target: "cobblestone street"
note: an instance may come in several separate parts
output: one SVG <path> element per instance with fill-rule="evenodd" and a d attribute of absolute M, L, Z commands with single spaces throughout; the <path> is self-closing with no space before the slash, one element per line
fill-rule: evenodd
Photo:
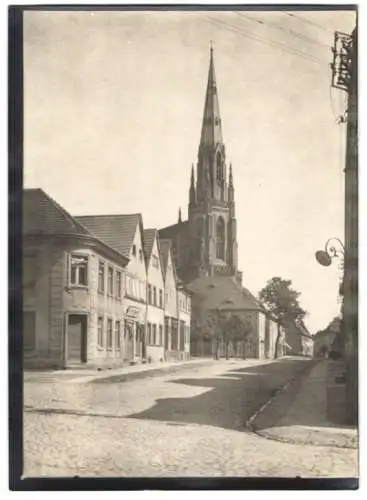
<path fill-rule="evenodd" d="M 146 378 L 122 383 L 117 380 L 88 383 L 76 383 L 70 378 L 39 381 L 35 378 L 25 383 L 24 396 L 24 476 L 168 476 L 212 476 L 351 477 L 357 475 L 357 451 L 352 449 L 297 445 L 275 442 L 246 431 L 244 424 L 273 394 L 275 390 L 304 370 L 306 360 L 288 358 L 277 362 L 241 361 L 218 361 L 199 367 L 187 367 L 178 373 Z"/>

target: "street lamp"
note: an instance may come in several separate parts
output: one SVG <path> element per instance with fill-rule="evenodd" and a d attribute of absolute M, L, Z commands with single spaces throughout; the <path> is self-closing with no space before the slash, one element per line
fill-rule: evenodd
<path fill-rule="evenodd" d="M 324 250 L 318 250 L 315 255 L 317 260 L 319 264 L 326 267 L 330 266 L 334 258 L 343 258 L 345 253 L 345 249 L 344 245 L 339 238 L 332 237 L 328 239 L 325 245 Z"/>

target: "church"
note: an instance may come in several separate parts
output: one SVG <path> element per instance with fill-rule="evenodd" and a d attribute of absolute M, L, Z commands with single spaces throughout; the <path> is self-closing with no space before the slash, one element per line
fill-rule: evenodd
<path fill-rule="evenodd" d="M 200 141 L 195 175 L 194 166 L 192 166 L 189 191 L 188 220 L 183 222 L 180 209 L 177 224 L 159 230 L 159 238 L 172 240 L 177 272 L 182 280 L 187 283 L 198 277 L 209 276 L 234 276 L 240 283 L 242 278 L 241 274 L 238 270 L 238 252 L 236 218 L 235 211 L 235 194 L 232 165 L 227 169 L 226 153 L 222 133 L 222 128 L 214 64 L 213 50 L 211 47 L 209 71 Z"/>
<path fill-rule="evenodd" d="M 235 191 L 232 165 L 227 162 L 225 145 L 223 140 L 222 127 L 214 62 L 213 48 L 211 46 L 208 79 L 196 169 L 192 165 L 189 189 L 188 216 L 187 220 L 183 220 L 180 208 L 177 223 L 159 230 L 160 239 L 171 240 L 175 266 L 178 276 L 194 293 L 192 300 L 191 349 L 192 354 L 210 354 L 212 347 L 211 334 L 203 334 L 203 318 L 219 311 L 227 316 L 234 314 L 241 318 L 245 326 L 243 338 L 235 355 L 260 358 L 273 357 L 275 346 L 276 325 L 273 318 L 270 318 L 261 303 L 246 289 L 242 286 L 242 272 L 238 270 L 237 223 L 235 209 Z"/>

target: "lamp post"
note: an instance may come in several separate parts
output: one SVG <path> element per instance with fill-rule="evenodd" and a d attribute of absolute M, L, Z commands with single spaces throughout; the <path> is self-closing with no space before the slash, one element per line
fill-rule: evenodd
<path fill-rule="evenodd" d="M 344 259 L 345 249 L 344 245 L 339 238 L 332 237 L 327 240 L 324 250 L 318 250 L 315 255 L 317 260 L 319 264 L 326 267 L 331 265 L 333 258 L 340 258 Z"/>

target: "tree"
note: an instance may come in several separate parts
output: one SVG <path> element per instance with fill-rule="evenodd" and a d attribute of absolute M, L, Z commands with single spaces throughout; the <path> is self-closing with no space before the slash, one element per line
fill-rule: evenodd
<path fill-rule="evenodd" d="M 306 311 L 302 309 L 299 303 L 299 298 L 301 293 L 291 288 L 292 282 L 291 280 L 286 280 L 279 277 L 274 277 L 268 281 L 267 284 L 259 293 L 259 297 L 265 307 L 277 320 L 277 336 L 276 340 L 274 358 L 278 357 L 279 346 L 281 335 L 281 327 L 284 327 L 288 321 L 296 321 L 301 320 L 306 316 Z"/>
<path fill-rule="evenodd" d="M 209 311 L 207 318 L 207 324 L 213 340 L 215 344 L 215 351 L 214 355 L 215 359 L 220 359 L 220 346 L 221 342 L 224 342 L 226 359 L 229 359 L 229 347 L 232 342 L 245 341 L 252 331 L 252 327 L 250 323 L 245 323 L 238 314 L 227 313 L 219 309 Z"/>

